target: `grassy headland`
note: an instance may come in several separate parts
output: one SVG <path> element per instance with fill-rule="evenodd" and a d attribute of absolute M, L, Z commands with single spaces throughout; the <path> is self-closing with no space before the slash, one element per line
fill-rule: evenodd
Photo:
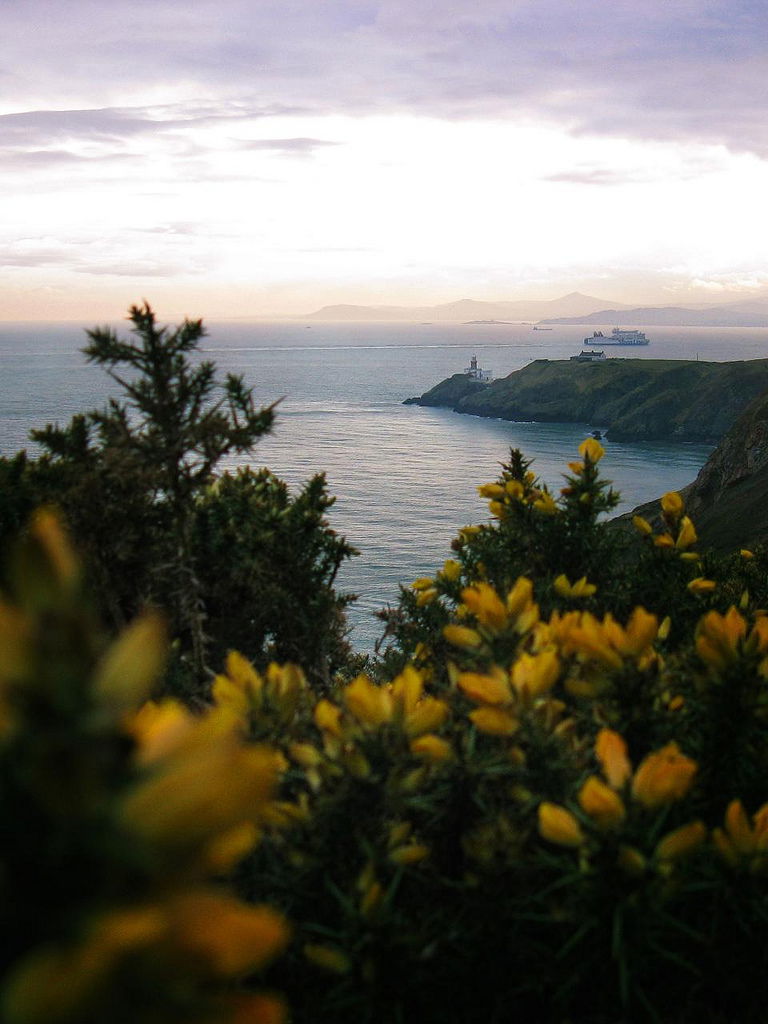
<path fill-rule="evenodd" d="M 720 438 L 752 400 L 768 389 L 768 360 L 717 362 L 620 358 L 581 363 L 568 360 L 536 360 L 520 370 L 484 386 L 462 374 L 456 374 L 409 402 L 419 405 L 449 407 L 463 413 L 510 420 L 552 422 L 582 422 L 606 429 L 609 439 L 622 441 L 671 439 L 685 441 L 705 441 Z"/>

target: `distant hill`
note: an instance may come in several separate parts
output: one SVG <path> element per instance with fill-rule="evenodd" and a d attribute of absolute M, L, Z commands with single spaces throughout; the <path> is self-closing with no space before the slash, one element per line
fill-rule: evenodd
<path fill-rule="evenodd" d="M 471 321 L 537 321 L 547 317 L 585 317 L 598 310 L 605 309 L 608 304 L 605 300 L 575 292 L 554 300 L 524 300 L 491 302 L 468 299 L 432 306 L 351 305 L 347 304 L 326 306 L 301 318 L 316 321 L 378 321 L 437 322 L 465 323 Z"/>
<path fill-rule="evenodd" d="M 620 441 L 655 440 L 706 441 L 722 437 L 753 398 L 768 391 L 768 359 L 726 362 L 680 360 L 629 359 L 622 358 L 590 363 L 541 359 L 485 386 L 462 374 L 453 375 L 410 403 L 426 406 L 448 407 L 462 413 L 514 421 L 576 422 L 607 430 L 607 438 Z"/>
<path fill-rule="evenodd" d="M 572 314 L 562 317 L 543 319 L 541 323 L 567 325 L 657 326 L 684 326 L 768 328 L 768 302 L 747 302 L 741 305 L 732 303 L 704 308 L 666 307 L 616 307 L 592 312 L 586 315 Z"/>

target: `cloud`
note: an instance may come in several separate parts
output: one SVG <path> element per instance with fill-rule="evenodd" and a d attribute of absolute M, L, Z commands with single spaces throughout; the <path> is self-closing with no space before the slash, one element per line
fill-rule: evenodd
<path fill-rule="evenodd" d="M 768 27 L 763 0 L 524 0 L 444 0 L 439 4 L 392 0 L 204 0 L 182 7 L 164 0 L 75 0 L 6 0 L 4 7 L 4 103 L 10 104 L 74 106 L 77 99 L 123 109 L 116 115 L 72 110 L 68 130 L 125 134 L 157 130 L 157 123 L 125 110 L 165 95 L 170 105 L 206 97 L 214 104 L 229 103 L 229 117 L 254 117 L 264 110 L 354 114 L 402 112 L 449 118 L 524 118 L 557 122 L 575 132 L 714 143 L 768 154 L 768 127 L 764 114 L 764 84 L 768 67 Z M 225 116 L 223 111 L 189 110 L 191 119 Z M 23 128 L 23 121 L 6 121 L 0 132 Z"/>
<path fill-rule="evenodd" d="M 247 150 L 273 151 L 283 155 L 294 155 L 299 156 L 310 155 L 320 148 L 340 144 L 333 141 L 309 138 L 286 138 L 284 139 L 263 139 L 242 141 L 237 144 L 240 149 Z"/>

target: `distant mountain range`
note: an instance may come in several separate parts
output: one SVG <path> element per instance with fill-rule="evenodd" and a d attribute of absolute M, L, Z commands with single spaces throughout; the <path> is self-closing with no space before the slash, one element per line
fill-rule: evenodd
<path fill-rule="evenodd" d="M 468 299 L 432 306 L 351 305 L 347 304 L 326 306 L 301 318 L 314 321 L 394 321 L 432 323 L 533 322 L 551 325 L 682 326 L 768 328 L 768 299 L 756 299 L 720 304 L 681 306 L 648 306 L 632 307 L 575 292 L 554 300 L 524 300 L 491 302 Z"/>
<path fill-rule="evenodd" d="M 573 293 L 554 300 L 525 300 L 492 302 L 467 299 L 433 306 L 345 305 L 326 306 L 302 319 L 325 321 L 416 321 L 461 323 L 471 321 L 537 321 L 547 317 L 573 317 L 586 316 L 610 305 L 609 301 L 577 293 Z"/>
<path fill-rule="evenodd" d="M 599 310 L 587 315 L 578 314 L 555 318 L 548 318 L 540 321 L 547 324 L 576 325 L 650 326 L 686 326 L 768 328 L 768 302 L 749 302 L 742 304 L 729 304 L 704 308 L 666 307 L 622 307 Z"/>

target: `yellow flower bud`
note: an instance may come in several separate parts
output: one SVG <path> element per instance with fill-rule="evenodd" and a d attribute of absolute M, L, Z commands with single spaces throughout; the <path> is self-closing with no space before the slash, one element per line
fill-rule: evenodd
<path fill-rule="evenodd" d="M 494 631 L 500 631 L 507 623 L 507 610 L 504 603 L 493 588 L 489 584 L 482 582 L 464 589 L 461 594 L 462 600 L 482 625 Z"/>
<path fill-rule="evenodd" d="M 687 588 L 692 594 L 700 594 L 711 593 L 717 586 L 716 582 L 711 580 L 699 577 L 692 580 L 688 583 Z"/>
<path fill-rule="evenodd" d="M 510 713 L 497 707 L 481 707 L 470 712 L 469 717 L 478 731 L 489 735 L 500 736 L 511 736 L 516 732 L 519 726 L 518 720 Z"/>
<path fill-rule="evenodd" d="M 626 741 L 616 732 L 605 728 L 600 730 L 597 736 L 595 746 L 595 752 L 605 777 L 614 789 L 621 789 L 632 774 L 632 769 L 627 753 Z"/>
<path fill-rule="evenodd" d="M 479 647 L 484 643 L 483 639 L 477 631 L 468 627 L 453 624 L 449 624 L 443 628 L 443 633 L 447 641 L 453 646 L 468 650 L 474 649 Z"/>
<path fill-rule="evenodd" d="M 661 498 L 661 507 L 664 514 L 673 519 L 677 519 L 682 513 L 684 506 L 683 500 L 678 492 L 668 492 Z"/>
<path fill-rule="evenodd" d="M 601 444 L 594 438 L 587 438 L 580 444 L 578 449 L 579 453 L 584 460 L 596 463 L 604 456 L 605 450 Z"/>
<path fill-rule="evenodd" d="M 496 483 L 489 483 L 481 485 L 477 489 L 478 493 L 481 497 L 488 498 L 499 499 L 504 497 L 506 492 L 504 486 Z"/>
<path fill-rule="evenodd" d="M 460 563 L 452 559 L 449 559 L 445 561 L 442 572 L 442 576 L 449 582 L 454 582 L 458 580 L 461 574 L 461 567 Z"/>
<path fill-rule="evenodd" d="M 654 809 L 680 799 L 686 795 L 692 785 L 698 766 L 696 762 L 682 754 L 677 744 L 672 742 L 661 749 L 647 756 L 639 766 L 634 776 L 632 788 L 633 796 L 647 808 Z"/>
<path fill-rule="evenodd" d="M 672 861 L 681 859 L 690 854 L 706 840 L 707 830 L 703 822 L 695 821 L 668 832 L 658 843 L 654 853 L 657 860 L 662 861 Z"/>
<path fill-rule="evenodd" d="M 432 763 L 441 763 L 451 759 L 453 755 L 453 750 L 449 742 L 433 734 L 427 734 L 419 737 L 411 742 L 410 749 L 414 755 Z"/>
<path fill-rule="evenodd" d="M 632 519 L 633 526 L 643 535 L 652 535 L 653 529 L 650 523 L 643 517 L 639 515 L 635 515 Z"/>
<path fill-rule="evenodd" d="M 579 847 L 584 841 L 584 836 L 580 824 L 573 814 L 565 808 L 549 802 L 542 802 L 538 809 L 538 827 L 540 835 L 545 839 L 556 844 L 568 847 Z"/>
<path fill-rule="evenodd" d="M 391 851 L 389 855 L 389 860 L 393 863 L 400 866 L 406 866 L 418 863 L 425 859 L 429 854 L 429 849 L 426 845 L 413 843 L 405 846 L 401 846 Z"/>
<path fill-rule="evenodd" d="M 615 828 L 622 824 L 626 816 L 626 812 L 623 802 L 616 792 L 594 775 L 589 777 L 579 791 L 578 798 L 579 805 L 586 814 L 595 821 L 599 828 L 607 830 Z"/>
<path fill-rule="evenodd" d="M 460 689 L 471 699 L 479 703 L 495 705 L 510 703 L 512 695 L 511 690 L 503 672 L 499 671 L 495 674 L 485 674 L 466 672 L 460 674 L 457 681 Z"/>
<path fill-rule="evenodd" d="M 747 549 L 740 549 L 740 555 L 743 559 L 748 560 L 754 558 L 754 554 L 751 550 Z"/>
<path fill-rule="evenodd" d="M 343 692 L 345 702 L 350 711 L 361 724 L 374 728 L 378 727 L 391 719 L 393 711 L 393 703 L 391 694 L 384 688 L 376 685 L 364 675 L 359 675 Z"/>

